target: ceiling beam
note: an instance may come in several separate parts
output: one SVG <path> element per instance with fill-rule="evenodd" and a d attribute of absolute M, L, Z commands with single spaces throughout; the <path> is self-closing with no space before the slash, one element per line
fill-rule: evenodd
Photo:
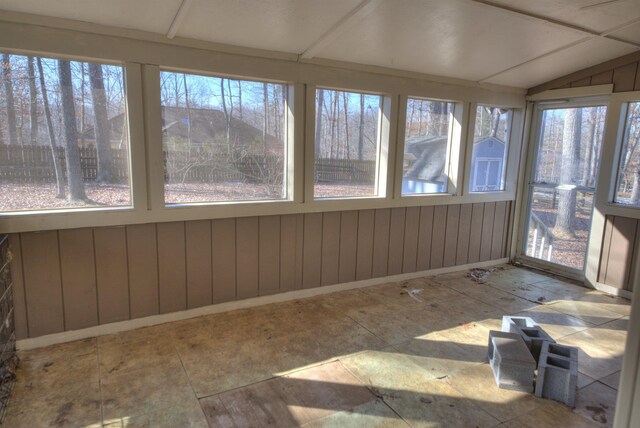
<path fill-rule="evenodd" d="M 558 27 L 579 32 L 596 37 L 606 38 L 630 45 L 636 48 L 640 48 L 640 43 L 627 40 L 613 36 L 612 33 L 626 27 L 632 25 L 638 21 L 638 19 L 634 19 L 625 23 L 620 26 L 613 29 L 601 32 L 554 18 L 515 8 L 488 0 L 469 0 L 471 2 L 502 10 L 512 14 L 548 23 Z"/>
<path fill-rule="evenodd" d="M 192 3 L 192 0 L 183 0 L 167 32 L 166 37 L 169 39 L 173 39 L 176 35 L 178 31 L 180 26 L 185 18 Z"/>
<path fill-rule="evenodd" d="M 299 56 L 300 59 L 310 59 L 314 57 L 332 42 L 350 26 L 359 20 L 365 17 L 375 9 L 383 0 L 363 0 L 360 4 L 343 17 L 318 39 L 314 42 L 303 52 Z"/>

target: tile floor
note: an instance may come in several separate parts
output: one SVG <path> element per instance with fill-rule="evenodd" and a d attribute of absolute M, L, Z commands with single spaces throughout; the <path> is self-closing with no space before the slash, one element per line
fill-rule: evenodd
<path fill-rule="evenodd" d="M 10 427 L 71 426 L 148 427 L 254 427 L 269 426 L 342 427 L 346 426 L 481 427 L 611 426 L 612 422 L 629 312 L 629 302 L 528 270 L 506 266 L 492 274 L 484 285 L 475 283 L 462 272 L 382 285 L 192 319 L 20 353 L 21 364 L 4 425 Z M 485 357 L 489 329 L 499 329 L 502 314 L 520 314 L 532 317 L 560 343 L 579 347 L 579 389 L 575 409 L 528 394 L 497 389 Z"/>

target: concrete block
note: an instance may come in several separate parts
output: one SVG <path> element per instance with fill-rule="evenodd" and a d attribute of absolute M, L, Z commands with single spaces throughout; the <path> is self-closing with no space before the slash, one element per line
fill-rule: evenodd
<path fill-rule="evenodd" d="M 488 354 L 489 362 L 493 372 L 496 383 L 500 388 L 526 392 L 533 392 L 533 383 L 536 364 L 521 335 L 516 333 L 495 331 L 491 330 L 489 334 Z"/>
<path fill-rule="evenodd" d="M 577 387 L 578 359 L 578 348 L 546 342 L 542 346 L 538 368 L 538 375 L 535 390 L 535 395 L 539 397 L 546 398 L 565 403 L 568 407 L 574 407 Z"/>
<path fill-rule="evenodd" d="M 521 317 L 503 316 L 502 329 L 504 331 L 520 334 L 524 340 L 535 360 L 538 363 L 542 345 L 546 342 L 555 343 L 555 340 L 551 337 L 529 317 Z"/>

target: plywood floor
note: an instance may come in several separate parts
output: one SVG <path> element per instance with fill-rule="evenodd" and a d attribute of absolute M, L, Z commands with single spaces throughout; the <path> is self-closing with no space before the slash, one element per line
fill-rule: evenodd
<path fill-rule="evenodd" d="M 291 426 L 323 427 L 468 426 L 488 427 L 610 426 L 612 422 L 629 312 L 629 302 L 524 269 L 507 266 L 491 275 L 485 285 L 472 282 L 463 272 L 388 284 L 198 318 L 19 353 L 22 361 L 5 421 L 7 427 L 74 426 L 230 427 Z M 486 360 L 486 346 L 489 329 L 499 329 L 502 314 L 520 314 L 532 317 L 559 342 L 579 347 L 579 389 L 575 410 L 532 395 L 497 389 Z"/>

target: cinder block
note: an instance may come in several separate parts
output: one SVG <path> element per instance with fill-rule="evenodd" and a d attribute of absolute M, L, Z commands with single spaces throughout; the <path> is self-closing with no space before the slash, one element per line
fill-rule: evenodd
<path fill-rule="evenodd" d="M 536 364 L 521 335 L 516 333 L 495 331 L 491 330 L 489 334 L 488 354 L 489 362 L 493 372 L 496 383 L 500 388 L 527 392 L 533 392 L 533 383 Z"/>
<path fill-rule="evenodd" d="M 538 375 L 535 390 L 535 395 L 539 397 L 546 398 L 565 403 L 569 408 L 574 406 L 577 387 L 578 357 L 578 348 L 545 342 L 542 347 L 538 369 Z"/>
<path fill-rule="evenodd" d="M 524 340 L 535 360 L 538 363 L 542 345 L 546 342 L 555 343 L 555 340 L 551 337 L 529 317 L 521 317 L 503 316 L 502 329 L 504 331 L 520 334 Z"/>

